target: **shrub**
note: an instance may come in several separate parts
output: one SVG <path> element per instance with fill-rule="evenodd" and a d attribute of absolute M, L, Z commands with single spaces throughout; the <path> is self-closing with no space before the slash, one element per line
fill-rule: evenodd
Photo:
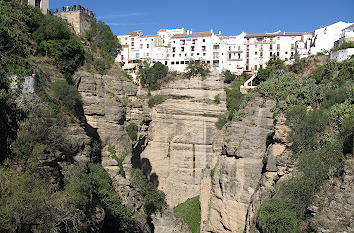
<path fill-rule="evenodd" d="M 267 64 L 266 68 L 262 68 L 258 70 L 257 75 L 257 76 L 254 80 L 255 84 L 257 85 L 267 80 L 271 77 L 276 74 L 281 73 L 280 71 L 284 70 L 285 66 L 283 61 L 279 58 L 275 56 L 273 56 L 267 63 Z"/>
<path fill-rule="evenodd" d="M 203 77 L 210 73 L 209 67 L 208 64 L 204 63 L 200 61 L 192 60 L 190 60 L 186 68 L 186 75 L 187 77 L 191 77 L 194 76 L 199 75 Z"/>
<path fill-rule="evenodd" d="M 133 122 L 131 123 L 127 126 L 126 131 L 128 134 L 128 135 L 133 141 L 137 139 L 138 125 L 135 123 Z"/>
<path fill-rule="evenodd" d="M 240 91 L 240 87 L 236 86 L 232 89 L 225 89 L 226 95 L 226 106 L 229 112 L 230 111 L 232 113 L 235 111 L 239 110 L 240 105 L 242 101 L 243 95 Z"/>
<path fill-rule="evenodd" d="M 259 224 L 261 227 L 263 232 L 276 233 L 282 233 L 284 232 L 295 233 L 299 232 L 299 224 L 298 226 L 299 221 L 297 217 L 295 212 L 287 201 L 279 199 L 269 199 L 264 201 L 261 206 L 259 212 Z"/>
<path fill-rule="evenodd" d="M 141 64 L 139 64 L 138 69 L 138 77 L 143 87 L 147 87 L 150 90 L 155 90 L 160 88 L 161 82 L 167 75 L 168 73 L 168 67 L 159 62 L 155 63 L 151 68 L 150 64 L 145 61 Z"/>
<path fill-rule="evenodd" d="M 333 51 L 337 51 L 342 49 L 353 48 L 354 48 L 354 42 L 352 41 L 348 41 L 343 42 L 339 47 L 333 49 Z"/>
<path fill-rule="evenodd" d="M 71 111 L 78 116 L 81 112 L 81 96 L 77 89 L 74 86 L 70 85 L 65 81 L 57 81 L 52 84 L 51 88 L 55 95 L 63 104 L 67 109 Z"/>
<path fill-rule="evenodd" d="M 157 95 L 149 97 L 148 104 L 149 107 L 151 108 L 155 106 L 164 102 L 165 100 L 166 99 L 162 96 L 160 95 Z"/>
<path fill-rule="evenodd" d="M 304 68 L 304 63 L 305 63 L 303 59 L 301 59 L 297 56 L 295 56 L 295 60 L 294 64 L 293 64 L 289 67 L 290 71 L 295 73 L 298 74 L 302 72 L 303 72 Z"/>
<path fill-rule="evenodd" d="M 101 74 L 102 75 L 104 74 L 107 68 L 106 65 L 105 61 L 103 59 L 97 58 L 99 59 L 95 59 L 93 63 L 95 70 Z"/>
<path fill-rule="evenodd" d="M 236 75 L 231 73 L 230 70 L 226 70 L 223 74 L 224 74 L 224 83 L 230 83 L 235 80 L 236 76 Z"/>
<path fill-rule="evenodd" d="M 214 103 L 219 104 L 220 104 L 220 94 L 216 94 L 218 95 L 215 95 L 214 99 Z"/>
<path fill-rule="evenodd" d="M 167 205 L 165 201 L 165 194 L 161 191 L 156 188 L 151 182 L 149 182 L 140 169 L 132 169 L 131 172 L 131 184 L 132 184 L 134 188 L 136 188 L 141 195 L 144 201 L 144 205 L 145 213 L 149 216 L 156 213 L 160 212 L 164 211 L 163 210 Z"/>
<path fill-rule="evenodd" d="M 287 123 L 291 128 L 292 130 L 289 135 L 289 140 L 292 144 L 291 147 L 294 152 L 299 153 L 311 149 L 317 149 L 319 146 L 319 137 L 325 129 L 325 128 L 328 123 L 328 116 L 326 112 L 320 109 L 316 109 L 312 111 L 306 111 L 306 106 L 295 106 L 290 109 L 286 112 L 287 119 Z"/>
<path fill-rule="evenodd" d="M 188 198 L 185 202 L 180 204 L 173 208 L 173 210 L 176 216 L 182 219 L 188 226 L 192 233 L 199 233 L 200 231 L 201 217 L 201 209 L 200 205 L 199 196 L 197 196 L 192 198 Z"/>
<path fill-rule="evenodd" d="M 218 129 L 221 130 L 226 123 L 227 123 L 227 119 L 225 115 L 221 115 L 223 116 L 218 117 L 218 119 L 216 123 L 215 124 Z"/>

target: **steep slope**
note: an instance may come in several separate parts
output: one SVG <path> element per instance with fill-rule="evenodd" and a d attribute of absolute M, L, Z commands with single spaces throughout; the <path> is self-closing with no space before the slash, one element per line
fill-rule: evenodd
<path fill-rule="evenodd" d="M 221 75 L 211 74 L 203 81 L 200 77 L 196 77 L 189 79 L 183 79 L 172 82 L 158 91 L 153 92 L 152 95 L 158 94 L 168 96 L 166 101 L 161 104 L 156 106 L 152 111 L 152 119 L 149 137 L 149 144 L 141 155 L 144 171 L 158 184 L 158 188 L 166 193 L 167 203 L 173 207 L 183 202 L 189 198 L 200 194 L 200 184 L 202 169 L 212 164 L 213 157 L 222 149 L 214 143 L 221 139 L 218 131 L 215 126 L 218 116 L 222 114 L 226 110 L 224 102 L 216 105 L 213 101 L 215 96 L 219 94 L 222 100 L 225 100 L 223 79 Z"/>
<path fill-rule="evenodd" d="M 266 140 L 268 135 L 272 132 L 273 124 L 272 114 L 270 109 L 274 103 L 273 101 L 268 101 L 261 107 L 262 99 L 257 97 L 254 101 L 250 102 L 245 109 L 248 114 L 242 121 L 233 121 L 230 126 L 226 128 L 225 136 L 222 153 L 217 159 L 217 163 L 213 169 L 206 169 L 203 174 L 201 202 L 202 212 L 202 232 L 239 232 L 243 231 L 248 207 L 256 190 L 262 174 L 263 166 L 263 159 L 266 149 Z"/>

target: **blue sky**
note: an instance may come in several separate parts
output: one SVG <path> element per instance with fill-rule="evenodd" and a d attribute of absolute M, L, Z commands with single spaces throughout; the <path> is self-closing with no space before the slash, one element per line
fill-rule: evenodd
<path fill-rule="evenodd" d="M 111 0 L 50 0 L 50 8 L 58 8 L 64 5 L 80 4 L 94 11 L 98 19 L 103 21 L 110 26 L 113 32 L 117 35 L 124 34 L 136 30 L 142 30 L 145 35 L 150 35 L 155 34 L 160 28 L 178 28 L 193 29 L 194 32 L 201 31 L 208 31 L 212 29 L 216 32 L 221 30 L 223 35 L 236 35 L 244 31 L 248 33 L 252 33 L 273 32 L 278 30 L 290 32 L 305 32 L 312 31 L 322 25 L 328 25 L 340 20 L 346 22 L 354 22 L 354 0 L 295 0 L 291 1 L 285 0 L 253 0 L 249 1 L 229 0 L 204 1 L 200 0 L 131 0 L 127 1 Z"/>

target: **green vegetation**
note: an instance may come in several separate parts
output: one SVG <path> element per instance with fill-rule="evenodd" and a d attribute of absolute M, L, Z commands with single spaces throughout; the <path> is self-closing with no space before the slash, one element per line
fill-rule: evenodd
<path fill-rule="evenodd" d="M 74 86 L 70 85 L 65 81 L 57 81 L 52 84 L 51 88 L 54 94 L 62 103 L 68 110 L 73 112 L 78 117 L 81 112 L 81 96 L 78 91 Z"/>
<path fill-rule="evenodd" d="M 149 107 L 151 108 L 164 102 L 165 100 L 166 99 L 162 96 L 160 95 L 157 95 L 149 97 L 148 104 Z"/>
<path fill-rule="evenodd" d="M 199 75 L 203 77 L 210 73 L 209 66 L 209 65 L 201 61 L 197 60 L 190 60 L 186 68 L 186 76 L 190 78 L 190 77 Z"/>
<path fill-rule="evenodd" d="M 353 48 L 354 48 L 354 42 L 352 41 L 347 41 L 349 42 L 344 42 L 338 47 L 333 49 L 333 51 L 337 51 L 342 49 Z"/>
<path fill-rule="evenodd" d="M 101 21 L 96 22 L 95 18 L 91 23 L 90 29 L 86 31 L 82 39 L 86 40 L 88 42 L 89 46 L 86 53 L 86 65 L 85 63 L 86 70 L 91 71 L 92 68 L 101 74 L 105 74 L 107 70 L 111 67 L 117 54 L 121 47 L 117 38 L 113 33 L 108 25 L 107 25 Z"/>
<path fill-rule="evenodd" d="M 131 140 L 133 140 L 133 141 L 137 139 L 138 125 L 135 123 L 133 122 L 131 123 L 127 126 L 126 131 Z"/>
<path fill-rule="evenodd" d="M 230 83 L 234 81 L 236 77 L 236 75 L 231 73 L 230 70 L 225 70 L 223 74 L 224 74 L 224 83 Z"/>
<path fill-rule="evenodd" d="M 347 155 L 353 154 L 353 132 L 352 127 L 354 123 L 353 86 L 353 66 L 354 58 L 341 62 L 331 61 L 324 65 L 319 67 L 314 74 L 307 77 L 303 77 L 301 81 L 297 80 L 295 75 L 291 73 L 286 73 L 280 76 L 275 73 L 265 81 L 259 84 L 256 91 L 264 97 L 273 99 L 278 101 L 278 105 L 274 110 L 278 113 L 284 113 L 287 119 L 286 123 L 291 129 L 288 139 L 294 153 L 292 157 L 296 160 L 296 171 L 293 177 L 280 183 L 275 191 L 273 198 L 261 204 L 259 225 L 266 232 L 298 232 L 300 224 L 302 231 L 307 231 L 307 209 L 314 199 L 315 195 L 325 181 L 341 174 L 344 161 Z"/>
<path fill-rule="evenodd" d="M 148 181 L 144 174 L 143 174 L 142 170 L 138 169 L 132 169 L 131 172 L 131 183 L 136 190 L 140 193 L 144 201 L 144 205 L 145 213 L 149 216 L 156 213 L 160 212 L 160 214 L 167 205 L 165 201 L 165 194 L 154 186 L 152 182 Z"/>
<path fill-rule="evenodd" d="M 220 94 L 218 94 L 214 96 L 214 103 L 219 104 L 220 104 Z"/>
<path fill-rule="evenodd" d="M 258 70 L 257 76 L 254 80 L 255 84 L 257 85 L 265 81 L 271 77 L 279 73 L 281 73 L 281 71 L 285 69 L 285 67 L 284 63 L 281 59 L 276 56 L 273 56 L 267 63 L 267 64 L 266 68 L 262 68 Z"/>
<path fill-rule="evenodd" d="M 110 146 L 112 145 L 108 146 L 108 151 L 110 152 L 113 159 L 116 160 L 117 163 L 119 168 L 119 173 L 117 174 L 123 175 L 121 176 L 125 177 L 125 172 L 123 166 L 123 162 L 127 156 L 128 155 L 127 152 L 123 152 L 121 156 L 119 158 L 116 153 L 115 146 L 113 145 L 114 146 Z"/>
<path fill-rule="evenodd" d="M 264 201 L 261 206 L 259 213 L 259 222 L 262 227 L 262 232 L 280 233 L 287 232 L 291 233 L 295 233 L 299 232 L 299 221 L 297 218 L 296 213 L 292 210 L 290 205 L 287 201 L 278 199 L 271 199 Z"/>
<path fill-rule="evenodd" d="M 168 67 L 159 62 L 155 63 L 154 65 L 150 67 L 150 65 L 148 62 L 144 61 L 143 63 L 139 64 L 138 69 L 138 77 L 140 80 L 142 86 L 147 88 L 150 90 L 155 90 L 159 89 L 162 81 L 167 77 L 168 71 Z"/>
<path fill-rule="evenodd" d="M 183 220 L 188 226 L 192 233 L 199 233 L 200 231 L 201 217 L 201 210 L 200 205 L 199 196 L 195 196 L 197 197 L 190 198 L 183 203 L 179 204 L 178 206 L 174 207 L 174 211 L 175 215 Z"/>
<path fill-rule="evenodd" d="M 137 232 L 137 226 L 130 209 L 123 205 L 120 197 L 114 190 L 109 176 L 100 164 L 75 162 L 74 156 L 87 149 L 90 161 L 100 161 L 97 155 L 101 149 L 101 143 L 87 131 L 87 136 L 91 137 L 87 146 L 84 141 L 77 142 L 75 137 L 77 132 L 76 125 L 85 132 L 87 124 L 80 116 L 82 107 L 79 93 L 74 86 L 70 85 L 72 75 L 84 62 L 84 48 L 79 38 L 70 31 L 63 22 L 54 16 L 44 15 L 37 9 L 22 1 L 14 0 L 12 1 L 0 1 L 0 114 L 0 232 L 99 232 Z M 35 95 L 23 96 L 21 109 L 18 105 L 19 90 L 9 90 L 8 75 L 16 75 L 22 77 L 34 73 L 38 76 L 38 90 Z M 99 49 L 109 51 L 106 36 L 101 42 Z M 104 220 L 99 227 L 94 216 L 100 217 L 104 210 Z M 68 81 L 56 81 L 63 75 Z M 49 72 L 58 73 L 63 73 L 53 77 Z M 123 154 L 117 161 L 125 160 Z M 71 112 L 75 113 L 77 119 Z"/>

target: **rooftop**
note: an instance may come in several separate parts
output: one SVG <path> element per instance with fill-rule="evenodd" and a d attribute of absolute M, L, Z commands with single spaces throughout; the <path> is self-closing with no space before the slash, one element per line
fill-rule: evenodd
<path fill-rule="evenodd" d="M 197 33 L 183 34 L 177 34 L 172 37 L 173 38 L 186 38 L 201 37 L 208 37 L 212 35 L 214 33 L 210 32 L 195 32 Z"/>
<path fill-rule="evenodd" d="M 275 33 L 262 33 L 252 34 L 248 34 L 244 37 L 246 38 L 261 37 L 269 37 L 286 36 L 301 36 L 305 33 L 293 32 L 279 32 Z"/>

